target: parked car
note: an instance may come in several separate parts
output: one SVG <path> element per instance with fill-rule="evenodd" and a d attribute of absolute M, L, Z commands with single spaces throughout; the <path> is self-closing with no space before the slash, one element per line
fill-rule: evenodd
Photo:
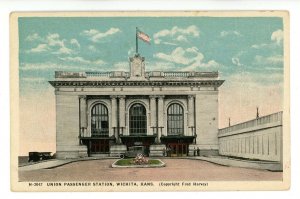
<path fill-rule="evenodd" d="M 126 157 L 124 158 L 133 158 L 137 156 L 138 154 L 142 154 L 145 155 L 145 147 L 143 146 L 134 146 L 132 147 L 128 147 L 128 151 L 126 151 L 124 155 L 122 153 L 120 157 L 122 158 Z"/>
<path fill-rule="evenodd" d="M 28 161 L 29 162 L 31 161 L 36 162 L 42 160 L 52 159 L 51 152 L 29 152 Z"/>

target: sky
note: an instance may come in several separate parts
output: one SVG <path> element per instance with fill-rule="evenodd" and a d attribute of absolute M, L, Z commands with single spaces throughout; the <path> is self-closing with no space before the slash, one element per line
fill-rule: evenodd
<path fill-rule="evenodd" d="M 231 125 L 255 118 L 257 106 L 261 116 L 283 110 L 283 56 L 283 23 L 282 18 L 272 17 L 151 17 L 33 17 L 19 18 L 19 69 L 20 91 L 20 140 L 24 143 L 20 144 L 20 154 L 25 154 L 29 151 L 36 150 L 55 151 L 55 101 L 54 90 L 48 82 L 54 79 L 54 71 L 113 71 L 118 70 L 129 71 L 128 57 L 133 56 L 135 52 L 135 36 L 136 26 L 151 37 L 150 45 L 139 40 L 139 53 L 146 58 L 146 71 L 160 70 L 165 71 L 219 71 L 221 79 L 226 80 L 220 88 L 219 103 L 219 129 L 228 126 L 228 118 L 231 117 Z"/>

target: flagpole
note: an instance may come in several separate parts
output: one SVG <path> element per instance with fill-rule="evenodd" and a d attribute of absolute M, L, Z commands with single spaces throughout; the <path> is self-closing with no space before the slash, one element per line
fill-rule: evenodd
<path fill-rule="evenodd" d="M 136 55 L 138 55 L 138 34 L 137 36 L 138 32 L 138 27 L 136 27 Z"/>

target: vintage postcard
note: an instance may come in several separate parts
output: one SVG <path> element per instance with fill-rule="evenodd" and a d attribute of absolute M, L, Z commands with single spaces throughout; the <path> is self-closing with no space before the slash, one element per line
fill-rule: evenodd
<path fill-rule="evenodd" d="M 11 80 L 11 190 L 18 191 L 175 191 L 238 190 L 287 190 L 290 185 L 289 77 L 289 13 L 285 11 L 187 11 L 183 12 L 14 12 L 10 16 Z"/>

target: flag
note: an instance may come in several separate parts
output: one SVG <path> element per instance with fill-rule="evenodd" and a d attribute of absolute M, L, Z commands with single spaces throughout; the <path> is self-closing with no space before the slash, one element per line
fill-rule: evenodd
<path fill-rule="evenodd" d="M 147 43 L 150 44 L 150 37 L 145 33 L 138 30 L 137 33 L 137 37 Z"/>

